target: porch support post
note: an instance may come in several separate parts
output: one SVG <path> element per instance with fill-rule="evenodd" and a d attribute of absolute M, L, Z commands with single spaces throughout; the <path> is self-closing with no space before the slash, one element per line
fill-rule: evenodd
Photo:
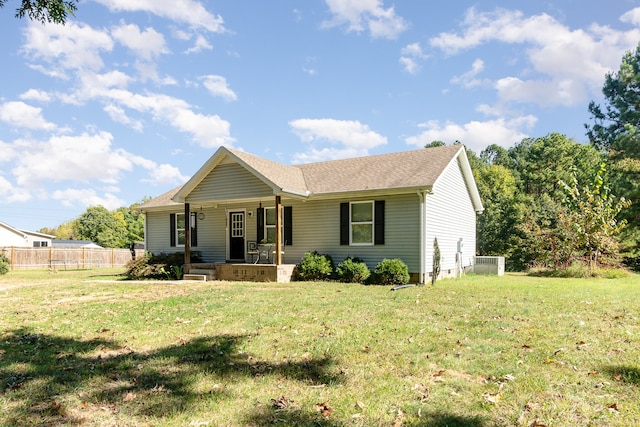
<path fill-rule="evenodd" d="M 282 233 L 282 223 L 281 219 L 282 213 L 281 196 L 276 196 L 275 200 L 276 208 L 276 222 L 275 226 L 276 230 L 275 243 L 275 264 L 278 265 L 282 264 L 282 243 L 281 239 Z"/>
<path fill-rule="evenodd" d="M 184 204 L 185 212 L 184 210 L 185 218 L 185 232 L 184 261 L 185 267 L 183 272 L 188 273 L 190 268 L 190 262 L 191 230 L 190 217 L 191 219 L 190 210 L 190 206 L 189 202 Z"/>

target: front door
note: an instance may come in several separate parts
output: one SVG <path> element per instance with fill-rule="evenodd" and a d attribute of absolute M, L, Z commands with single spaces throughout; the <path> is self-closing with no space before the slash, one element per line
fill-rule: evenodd
<path fill-rule="evenodd" d="M 245 229 L 245 213 L 241 211 L 242 212 L 230 212 L 229 215 L 229 259 L 235 261 L 244 261 L 245 257 L 244 247 L 245 243 L 245 237 L 244 233 Z"/>

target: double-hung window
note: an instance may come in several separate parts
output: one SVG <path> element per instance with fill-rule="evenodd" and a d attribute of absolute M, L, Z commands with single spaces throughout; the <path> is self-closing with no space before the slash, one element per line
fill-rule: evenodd
<path fill-rule="evenodd" d="M 345 202 L 340 203 L 340 245 L 368 246 L 385 244 L 385 200 Z"/>
<path fill-rule="evenodd" d="M 352 202 L 350 205 L 350 244 L 355 245 L 374 245 L 374 205 L 373 201 L 367 201 L 365 202 Z"/>
<path fill-rule="evenodd" d="M 171 228 L 170 229 L 170 245 L 173 247 L 184 247 L 186 243 L 186 233 L 187 233 L 185 217 L 185 213 L 176 213 L 170 215 Z M 196 214 L 192 212 L 190 221 L 191 233 L 191 246 L 193 247 L 197 246 L 197 231 Z"/>
<path fill-rule="evenodd" d="M 265 238 L 267 242 L 274 243 L 276 239 L 276 208 L 275 207 L 271 208 L 265 208 L 265 212 L 264 219 L 265 217 L 264 226 L 264 230 Z"/>
<path fill-rule="evenodd" d="M 176 246 L 184 246 L 186 241 L 186 227 L 185 214 L 181 213 L 180 214 L 176 214 L 175 218 L 176 224 L 175 222 L 176 238 Z"/>

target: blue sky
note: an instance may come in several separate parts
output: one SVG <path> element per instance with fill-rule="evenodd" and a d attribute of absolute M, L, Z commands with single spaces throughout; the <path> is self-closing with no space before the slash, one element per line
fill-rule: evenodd
<path fill-rule="evenodd" d="M 114 209 L 160 194 L 186 181 L 222 144 L 287 164 L 301 163 L 417 149 L 434 140 L 460 141 L 477 153 L 492 142 L 508 148 L 526 137 L 538 137 L 556 131 L 586 143 L 583 124 L 589 121 L 588 101 L 602 102 L 601 90 L 606 72 L 617 70 L 624 52 L 635 48 L 640 40 L 640 0 L 482 1 L 433 2 L 417 0 L 253 0 L 231 1 L 163 0 L 88 0 L 79 2 L 77 13 L 65 26 L 47 25 L 13 18 L 19 0 L 10 0 L 0 12 L 2 75 L 0 82 L 0 221 L 29 230 L 56 226 L 76 217 L 92 204 Z"/>

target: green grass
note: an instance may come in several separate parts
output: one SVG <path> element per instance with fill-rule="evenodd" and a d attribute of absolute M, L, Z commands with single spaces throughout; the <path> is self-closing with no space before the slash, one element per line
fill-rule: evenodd
<path fill-rule="evenodd" d="M 436 286 L 412 287 L 392 292 L 388 287 L 328 283 L 136 282 L 119 280 L 112 270 L 11 273 L 0 277 L 0 425 L 201 426 L 254 426 L 277 425 L 340 426 L 529 426 L 533 425 L 564 426 L 640 426 L 640 282 L 638 275 L 611 279 L 564 279 L 509 275 L 502 277 L 476 276 L 438 282 Z"/>

